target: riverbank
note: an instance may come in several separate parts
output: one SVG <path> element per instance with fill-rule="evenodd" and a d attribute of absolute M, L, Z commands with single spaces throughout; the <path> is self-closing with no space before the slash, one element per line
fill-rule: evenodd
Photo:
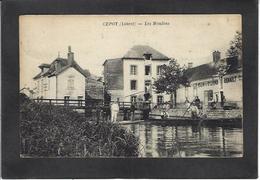
<path fill-rule="evenodd" d="M 150 113 L 149 119 L 148 121 L 169 122 L 173 122 L 177 124 L 196 124 L 200 123 L 209 124 L 225 124 L 230 125 L 234 124 L 240 126 L 242 126 L 243 109 L 224 110 L 222 109 L 209 110 L 209 109 L 204 112 L 205 115 L 201 118 L 193 119 L 191 119 L 191 115 L 189 111 L 186 111 L 186 109 L 171 109 L 168 111 L 169 115 L 170 116 L 164 119 L 161 118 L 161 111 L 157 109 L 156 110 L 152 110 Z M 132 124 L 138 122 L 143 119 L 142 115 L 142 111 L 136 111 L 134 120 L 130 120 L 131 115 L 127 120 L 124 120 L 124 115 L 122 112 L 118 114 L 118 121 L 122 124 Z"/>
<path fill-rule="evenodd" d="M 89 121 L 92 119 L 87 119 L 78 113 L 69 108 L 53 106 L 47 104 L 35 103 L 28 100 L 22 100 L 20 107 L 20 137 L 21 157 L 101 157 L 137 157 L 139 153 L 138 148 L 139 142 L 135 135 L 119 125 L 109 122 L 103 122 Z"/>

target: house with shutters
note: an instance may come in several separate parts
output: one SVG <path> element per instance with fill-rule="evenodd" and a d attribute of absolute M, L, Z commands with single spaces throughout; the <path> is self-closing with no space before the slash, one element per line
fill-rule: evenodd
<path fill-rule="evenodd" d="M 151 97 L 150 100 L 154 103 L 161 103 L 164 101 L 169 101 L 171 96 L 164 94 L 156 94 L 152 87 L 153 82 L 157 79 L 160 74 L 160 69 L 162 65 L 167 64 L 170 59 L 166 56 L 160 52 L 149 46 L 145 45 L 135 45 L 122 57 L 114 59 L 106 59 L 103 64 L 104 68 L 104 81 L 106 90 L 111 94 L 111 100 L 115 100 L 119 99 L 120 101 L 131 102 L 141 101 L 144 100 L 144 94 L 149 93 Z"/>
<path fill-rule="evenodd" d="M 74 54 L 71 50 L 70 45 L 68 48 L 68 53 L 67 58 L 63 58 L 59 57 L 54 60 L 51 64 L 41 64 L 39 67 L 41 71 L 33 78 L 35 82 L 35 98 L 64 99 L 73 99 L 84 100 L 85 98 L 87 82 L 91 81 L 92 85 L 95 80 L 91 78 L 91 74 L 87 70 L 83 70 L 77 63 L 74 58 Z M 92 95 L 89 92 L 88 95 Z"/>

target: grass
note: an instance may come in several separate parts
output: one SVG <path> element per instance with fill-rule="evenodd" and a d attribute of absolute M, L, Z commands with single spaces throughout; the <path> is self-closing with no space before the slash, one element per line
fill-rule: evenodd
<path fill-rule="evenodd" d="M 108 122 L 100 122 L 90 121 L 90 119 L 86 119 L 78 113 L 69 108 L 51 106 L 48 104 L 31 102 L 26 96 L 22 95 L 20 97 L 20 128 L 21 150 L 21 155 L 24 157 L 137 157 L 139 153 L 138 151 L 139 141 L 133 134 L 119 125 Z"/>

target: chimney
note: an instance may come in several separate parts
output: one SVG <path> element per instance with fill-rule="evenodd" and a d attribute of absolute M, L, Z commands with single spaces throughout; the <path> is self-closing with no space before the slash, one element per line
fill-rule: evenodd
<path fill-rule="evenodd" d="M 215 51 L 212 53 L 213 57 L 213 62 L 216 63 L 221 59 L 221 55 L 219 51 Z"/>
<path fill-rule="evenodd" d="M 188 63 L 188 68 L 192 68 L 193 67 L 193 63 L 191 62 Z"/>
<path fill-rule="evenodd" d="M 75 53 L 71 52 L 71 46 L 68 46 L 68 63 L 71 65 L 74 60 L 74 54 Z"/>

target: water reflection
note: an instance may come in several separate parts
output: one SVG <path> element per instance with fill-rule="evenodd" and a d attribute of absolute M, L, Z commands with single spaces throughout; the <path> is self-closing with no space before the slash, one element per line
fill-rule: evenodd
<path fill-rule="evenodd" d="M 166 125 L 145 123 L 137 124 L 125 125 L 125 127 L 132 131 L 139 138 L 140 142 L 140 157 L 242 157 L 243 151 L 243 137 L 241 128 L 215 127 L 186 126 Z"/>

